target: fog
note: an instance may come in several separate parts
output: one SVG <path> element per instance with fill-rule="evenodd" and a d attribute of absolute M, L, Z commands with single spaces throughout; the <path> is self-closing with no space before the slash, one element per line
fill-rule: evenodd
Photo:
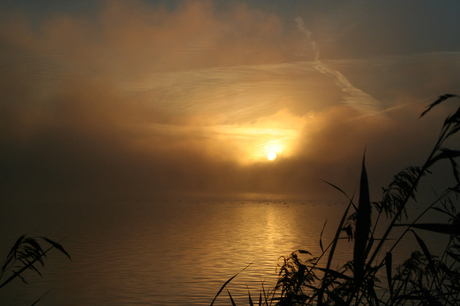
<path fill-rule="evenodd" d="M 57 195 L 125 195 L 152 197 L 162 194 L 212 194 L 271 193 L 318 198 L 341 197 L 323 179 L 351 193 L 356 190 L 364 150 L 374 197 L 403 167 L 422 164 L 436 139 L 443 120 L 459 104 L 457 99 L 440 106 L 419 120 L 420 113 L 441 94 L 457 93 L 460 74 L 460 22 L 453 12 L 459 12 L 459 3 L 446 1 L 404 2 L 323 2 L 319 3 L 257 1 L 235 2 L 207 1 L 178 1 L 168 5 L 160 1 L 90 1 L 66 5 L 53 1 L 5 1 L 0 6 L 0 191 L 8 198 L 21 194 L 31 197 Z M 274 162 L 266 159 L 269 152 L 278 154 Z M 452 180 L 450 172 L 442 178 Z"/>

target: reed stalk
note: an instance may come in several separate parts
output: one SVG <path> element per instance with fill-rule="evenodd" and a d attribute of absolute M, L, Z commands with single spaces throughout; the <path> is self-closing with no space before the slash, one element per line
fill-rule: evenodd
<path fill-rule="evenodd" d="M 460 177 L 456 160 L 460 155 L 460 151 L 443 147 L 446 141 L 460 130 L 460 106 L 456 112 L 446 118 L 443 124 L 437 140 L 423 165 L 419 167 L 409 167 L 398 173 L 383 193 L 381 202 L 370 202 L 369 186 L 364 155 L 362 163 L 358 206 L 340 187 L 327 183 L 349 198 L 349 203 L 339 223 L 334 237 L 326 249 L 323 249 L 322 233 L 319 241 L 322 253 L 319 257 L 313 257 L 309 251 L 299 250 L 286 257 L 279 270 L 279 278 L 275 287 L 267 292 L 263 290 L 258 305 L 319 305 L 389 305 L 460 305 L 460 214 L 456 213 L 457 201 L 460 194 Z M 411 223 L 401 223 L 403 217 L 407 217 L 407 205 L 411 199 L 416 200 L 417 189 L 422 178 L 432 173 L 428 170 L 443 159 L 450 162 L 455 182 L 454 187 L 447 187 L 434 202 L 430 205 Z M 413 252 L 410 257 L 394 269 L 393 260 L 393 253 L 403 237 L 411 232 L 421 251 Z M 421 230 L 434 232 L 451 236 L 442 256 L 436 257 L 431 253 L 429 247 L 416 231 Z M 353 258 L 336 269 L 330 268 L 340 239 L 353 240 Z M 445 223 L 418 223 L 420 217 L 431 210 L 443 213 L 451 219 Z M 379 255 L 390 240 L 390 235 L 395 227 L 405 227 L 404 231 L 391 246 L 382 260 L 375 264 Z M 460 97 L 456 95 L 446 94 L 430 104 L 420 117 L 424 116 L 436 106 L 448 99 Z M 386 216 L 390 222 L 384 229 L 382 236 L 376 237 L 382 216 Z M 385 267 L 386 284 L 377 278 L 377 272 Z M 373 209 L 377 213 L 375 224 L 371 224 Z M 226 282 L 216 296 L 215 300 L 224 287 L 237 275 Z M 254 305 L 249 292 L 249 305 Z M 232 305 L 236 305 L 234 300 L 229 292 Z M 326 256 L 325 265 L 321 264 Z"/>

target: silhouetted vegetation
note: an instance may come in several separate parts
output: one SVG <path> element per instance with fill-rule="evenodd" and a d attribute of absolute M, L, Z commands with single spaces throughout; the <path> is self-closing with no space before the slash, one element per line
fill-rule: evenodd
<path fill-rule="evenodd" d="M 444 147 L 446 141 L 460 130 L 460 107 L 456 112 L 446 118 L 442 126 L 438 139 L 423 166 L 411 166 L 398 173 L 383 191 L 382 200 L 371 203 L 365 161 L 363 157 L 358 203 L 338 187 L 327 183 L 347 197 L 348 204 L 331 242 L 324 249 L 322 237 L 320 237 L 321 254 L 316 258 L 308 250 L 298 250 L 286 257 L 282 257 L 283 261 L 278 270 L 278 279 L 276 285 L 270 290 L 260 289 L 258 301 L 254 301 L 248 292 L 248 305 L 444 305 L 460 305 L 460 214 L 455 210 L 460 192 L 460 183 L 458 167 L 456 160 L 460 155 L 460 151 Z M 410 201 L 415 201 L 421 179 L 430 175 L 430 168 L 441 161 L 449 161 L 453 172 L 454 186 L 448 187 L 411 223 L 401 223 L 407 216 L 407 206 Z M 448 244 L 441 255 L 435 256 L 422 238 L 417 233 L 418 229 L 449 235 Z M 415 251 L 395 269 L 392 256 L 405 235 L 411 235 L 420 247 L 420 251 Z M 353 244 L 353 257 L 348 261 L 339 265 L 334 259 L 339 247 L 338 242 L 344 239 Z M 430 211 L 441 212 L 446 218 L 446 223 L 417 223 L 421 216 Z M 455 95 L 447 94 L 442 96 L 428 107 L 420 116 L 423 117 L 437 105 L 450 98 L 460 98 Z M 396 227 L 405 227 L 398 239 L 390 239 L 389 235 Z M 218 296 L 236 275 L 224 284 L 216 296 Z M 232 306 L 236 304 L 230 292 L 228 293 Z"/>
<path fill-rule="evenodd" d="M 39 275 L 42 275 L 38 268 L 40 265 L 44 268 L 44 260 L 49 251 L 54 248 L 65 254 L 70 259 L 70 255 L 66 252 L 62 245 L 52 240 L 45 237 L 39 237 L 35 238 L 22 235 L 15 243 L 11 249 L 0 271 L 0 289 L 11 283 L 14 279 L 19 278 L 26 284 L 28 283 L 23 275 L 26 270 L 30 270 Z M 48 249 L 44 250 L 39 242 L 45 242 L 50 245 Z M 35 305 L 46 293 L 41 297 L 31 305 Z"/>

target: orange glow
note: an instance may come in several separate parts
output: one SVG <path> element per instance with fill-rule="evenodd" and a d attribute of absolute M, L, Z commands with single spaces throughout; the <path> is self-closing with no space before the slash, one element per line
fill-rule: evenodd
<path fill-rule="evenodd" d="M 268 152 L 267 158 L 271 161 L 275 160 L 277 156 L 276 153 L 272 152 L 270 152 L 269 154 Z"/>

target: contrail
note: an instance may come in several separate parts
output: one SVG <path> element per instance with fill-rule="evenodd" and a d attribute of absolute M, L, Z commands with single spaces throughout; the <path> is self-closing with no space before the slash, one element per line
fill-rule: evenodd
<path fill-rule="evenodd" d="M 303 20 L 298 16 L 295 20 L 297 24 L 297 28 L 303 33 L 304 33 L 314 52 L 315 52 L 315 56 L 313 66 L 317 71 L 323 74 L 329 74 L 335 77 L 335 84 L 344 92 L 348 94 L 348 96 L 344 98 L 344 102 L 349 105 L 367 113 L 379 112 L 381 109 L 380 103 L 373 97 L 352 85 L 345 76 L 338 71 L 327 66 L 319 60 L 319 51 L 315 41 L 311 37 L 312 33 L 304 27 Z"/>

